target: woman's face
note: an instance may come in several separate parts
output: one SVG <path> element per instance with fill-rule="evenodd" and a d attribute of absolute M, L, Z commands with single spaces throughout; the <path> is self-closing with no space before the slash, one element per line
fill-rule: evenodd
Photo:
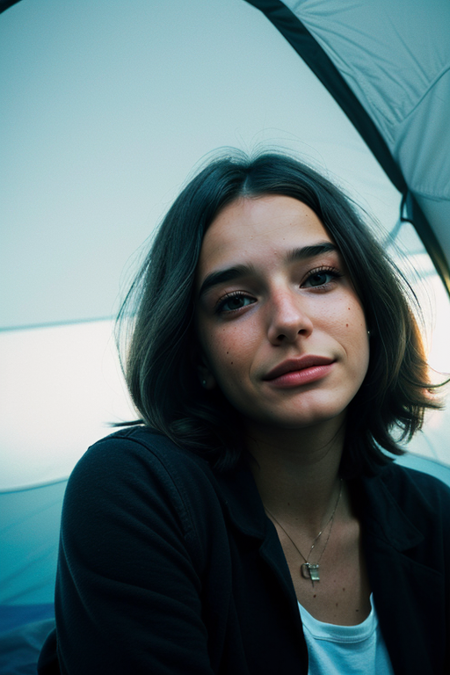
<path fill-rule="evenodd" d="M 321 222 L 312 210 L 300 201 L 284 196 L 268 195 L 257 198 L 240 198 L 222 210 L 206 232 L 197 269 L 196 329 L 202 357 L 199 374 L 207 389 L 218 387 L 233 406 L 250 424 L 257 423 L 266 427 L 290 429 L 302 428 L 345 416 L 345 410 L 365 379 L 369 358 L 369 346 L 364 312 L 339 253 Z"/>

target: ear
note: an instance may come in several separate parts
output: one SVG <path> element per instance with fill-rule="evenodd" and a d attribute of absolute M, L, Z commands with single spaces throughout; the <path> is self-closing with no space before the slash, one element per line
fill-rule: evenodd
<path fill-rule="evenodd" d="M 213 390 L 216 386 L 216 381 L 214 376 L 209 369 L 207 365 L 203 363 L 197 365 L 197 370 L 201 385 L 206 390 Z"/>
<path fill-rule="evenodd" d="M 201 349 L 197 348 L 193 354 L 193 358 L 199 380 L 203 388 L 207 390 L 213 390 L 216 386 L 216 382 L 215 378 L 210 369 L 208 365 L 204 355 Z"/>

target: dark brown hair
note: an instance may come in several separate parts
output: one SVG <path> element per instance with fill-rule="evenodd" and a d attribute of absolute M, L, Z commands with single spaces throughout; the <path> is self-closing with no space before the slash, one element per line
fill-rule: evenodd
<path fill-rule="evenodd" d="M 441 407 L 432 393 L 435 386 L 430 383 L 420 332 L 410 305 L 414 298 L 402 275 L 377 242 L 350 201 L 339 189 L 310 167 L 288 156 L 272 153 L 249 159 L 238 152 L 212 161 L 185 186 L 163 220 L 150 252 L 123 305 L 118 319 L 132 325 L 124 369 L 131 396 L 144 424 L 166 435 L 179 445 L 203 453 L 220 469 L 233 467 L 244 450 L 239 416 L 219 391 L 205 392 L 200 385 L 194 360 L 195 338 L 193 323 L 194 301 L 194 277 L 205 232 L 220 210 L 241 196 L 282 195 L 300 200 L 315 212 L 338 247 L 364 309 L 368 327 L 371 331 L 369 368 L 362 386 L 349 406 L 343 466 L 346 475 L 372 473 L 391 459 L 382 449 L 396 455 L 403 454 L 398 442 L 409 439 L 422 425 L 425 409 Z"/>

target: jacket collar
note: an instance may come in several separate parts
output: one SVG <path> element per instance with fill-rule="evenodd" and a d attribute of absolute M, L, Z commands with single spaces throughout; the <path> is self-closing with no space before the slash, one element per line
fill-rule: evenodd
<path fill-rule="evenodd" d="M 260 539 L 264 539 L 267 528 L 267 520 L 263 505 L 251 471 L 246 462 L 242 460 L 234 470 L 217 476 L 217 480 L 219 488 L 219 496 L 232 522 L 243 534 Z"/>
<path fill-rule="evenodd" d="M 424 539 L 424 535 L 411 521 L 399 504 L 398 483 L 395 479 L 395 475 L 404 470 L 393 463 L 381 469 L 374 477 L 363 477 L 357 480 L 354 493 L 357 500 L 361 498 L 361 509 L 356 502 L 356 507 L 359 511 L 363 529 L 366 533 L 375 535 L 383 539 L 391 546 L 399 551 L 405 551 L 419 544 Z M 419 494 L 410 494 L 411 501 L 415 501 L 415 508 L 411 512 L 417 512 L 423 497 Z"/>

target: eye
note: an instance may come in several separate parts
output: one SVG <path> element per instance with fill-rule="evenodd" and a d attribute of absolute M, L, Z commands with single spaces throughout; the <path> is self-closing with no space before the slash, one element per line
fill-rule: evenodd
<path fill-rule="evenodd" d="M 342 275 L 337 269 L 331 268 L 322 268 L 320 269 L 312 270 L 307 277 L 305 281 L 302 285 L 302 287 L 309 287 L 314 288 L 326 286 L 330 283 L 336 279 L 341 277 Z"/>
<path fill-rule="evenodd" d="M 242 293 L 238 292 L 234 292 L 227 295 L 219 301 L 215 309 L 216 313 L 223 313 L 232 312 L 240 309 L 254 303 L 255 299 Z"/>

